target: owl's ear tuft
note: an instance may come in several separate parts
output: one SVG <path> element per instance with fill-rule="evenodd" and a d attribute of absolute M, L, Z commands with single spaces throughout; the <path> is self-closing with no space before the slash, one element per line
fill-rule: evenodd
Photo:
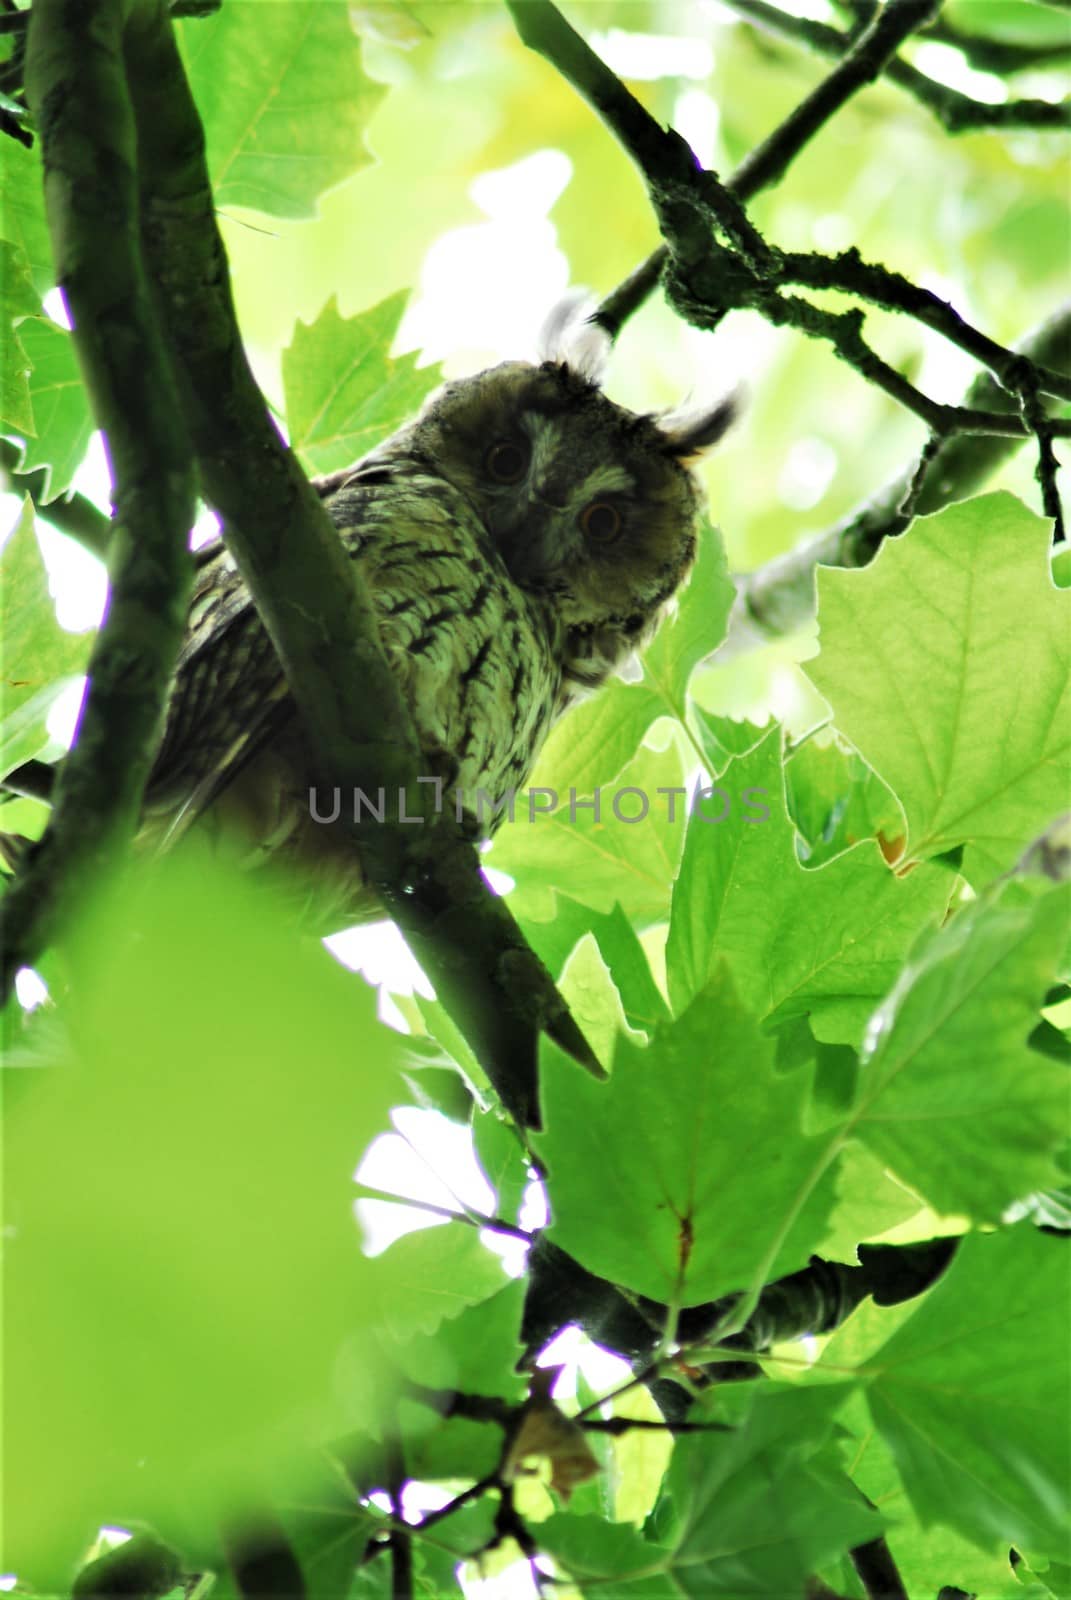
<path fill-rule="evenodd" d="M 667 452 L 684 460 L 697 459 L 721 439 L 737 419 L 741 408 L 741 396 L 737 391 L 724 398 L 714 406 L 684 405 L 655 419 L 656 425 L 664 438 Z"/>
<path fill-rule="evenodd" d="M 538 354 L 541 361 L 562 365 L 575 375 L 596 386 L 600 384 L 608 362 L 613 342 L 609 332 L 589 319 L 596 303 L 586 290 L 576 289 L 571 291 L 551 309 L 541 329 L 537 343 Z"/>

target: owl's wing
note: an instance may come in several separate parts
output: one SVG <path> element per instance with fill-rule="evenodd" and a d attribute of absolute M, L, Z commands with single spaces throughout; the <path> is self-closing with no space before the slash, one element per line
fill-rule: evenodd
<path fill-rule="evenodd" d="M 215 799 L 263 744 L 274 736 L 293 713 L 285 681 L 273 648 L 246 588 L 226 551 L 220 545 L 201 552 L 185 637 L 180 653 L 163 735 L 144 794 L 147 813 L 173 812 L 167 835 L 168 843 L 185 830 Z"/>
<path fill-rule="evenodd" d="M 147 815 L 171 814 L 164 842 L 171 843 L 231 785 L 253 759 L 292 725 L 297 715 L 273 647 L 246 586 L 225 545 L 218 541 L 197 552 L 194 587 L 161 742 L 144 792 Z M 360 555 L 367 541 L 360 525 L 368 495 L 360 462 L 341 475 L 347 483 L 367 491 L 350 498 L 352 525 L 342 531 L 350 555 Z M 324 486 L 320 493 L 334 494 L 333 488 Z"/>

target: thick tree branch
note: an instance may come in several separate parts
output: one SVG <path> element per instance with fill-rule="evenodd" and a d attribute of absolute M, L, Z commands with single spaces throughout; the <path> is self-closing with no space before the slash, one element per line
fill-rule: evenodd
<path fill-rule="evenodd" d="M 1069 104 L 1033 99 L 1010 100 L 996 104 L 978 101 L 927 76 L 895 55 L 884 68 L 885 77 L 910 93 L 933 114 L 950 133 L 989 128 L 1066 129 L 1071 121 Z M 764 0 L 726 0 L 732 9 L 740 16 L 825 57 L 840 58 L 852 45 L 852 36 L 829 25 L 786 12 Z"/>
<path fill-rule="evenodd" d="M 90 8 L 72 7 L 63 0 L 36 0 L 27 43 L 27 86 L 44 151 L 46 205 L 57 273 L 71 313 L 75 345 L 97 417 L 107 437 L 115 484 L 116 526 L 111 549 L 109 613 L 94 645 L 77 743 L 58 780 L 53 814 L 4 901 L 2 980 L 5 997 L 18 970 L 38 956 L 89 885 L 115 860 L 138 826 L 142 794 L 184 626 L 192 564 L 186 545 L 195 502 L 189 447 L 166 354 L 157 331 L 137 236 L 136 133 L 125 88 L 122 60 L 123 6 L 114 0 Z"/>
<path fill-rule="evenodd" d="M 0 438 L 0 468 L 4 474 L 1 480 L 9 492 L 27 494 L 42 516 L 62 532 L 73 538 L 91 553 L 102 559 L 106 558 L 111 539 L 113 526 L 111 519 L 83 495 L 76 493 L 47 500 L 45 496 L 48 474 L 44 467 L 24 471 L 18 470 L 22 451 L 11 439 Z"/>
<path fill-rule="evenodd" d="M 725 1342 L 722 1349 L 741 1352 L 739 1362 L 724 1354 L 703 1364 L 718 1381 L 757 1375 L 754 1355 L 778 1343 L 809 1334 L 829 1333 L 869 1295 L 880 1305 L 892 1305 L 921 1294 L 945 1270 L 957 1248 L 956 1238 L 942 1238 L 911 1246 L 861 1245 L 859 1267 L 813 1258 L 808 1268 L 765 1286 L 745 1327 Z M 529 1282 L 520 1332 L 528 1363 L 570 1322 L 579 1325 L 593 1341 L 619 1354 L 637 1369 L 644 1369 L 661 1344 L 666 1324 L 667 1307 L 641 1297 L 626 1296 L 615 1285 L 589 1272 L 544 1236 L 538 1238 L 529 1256 Z M 738 1297 L 731 1296 L 683 1311 L 677 1328 L 680 1345 L 700 1346 L 732 1309 Z M 689 1402 L 686 1392 L 671 1378 L 652 1378 L 650 1389 L 670 1421 L 682 1420 Z"/>
<path fill-rule="evenodd" d="M 824 533 L 738 582 L 738 596 L 727 640 L 717 655 L 723 660 L 799 628 L 814 615 L 816 607 L 815 572 L 818 565 L 860 568 L 871 561 L 884 540 L 904 532 L 914 515 L 926 515 L 978 491 L 1023 440 L 991 434 L 931 440 L 918 461 L 903 470 L 881 491 Z M 1071 302 L 1026 337 L 1017 349 L 1032 361 L 1071 374 Z M 990 375 L 982 374 L 965 395 L 965 405 L 1014 409 L 1018 400 Z"/>
<path fill-rule="evenodd" d="M 244 355 L 234 314 L 226 258 L 215 221 L 201 127 L 166 15 L 159 3 L 140 9 L 128 34 L 128 80 L 138 125 L 143 249 L 155 289 L 157 310 L 176 364 L 181 402 L 207 498 L 223 518 L 226 536 L 278 653 L 311 742 L 322 782 L 334 787 L 408 791 L 408 816 L 426 815 L 423 828 L 366 823 L 350 828 L 364 867 L 448 1006 L 457 1013 L 490 1080 L 518 1122 L 533 1124 L 538 1118 L 536 1068 L 541 1029 L 594 1071 L 601 1070 L 541 963 L 527 946 L 504 901 L 492 894 L 480 871 L 478 856 L 448 814 L 430 815 L 428 787 L 417 784 L 422 758 L 405 702 L 381 651 L 372 605 L 356 565 L 348 559 L 322 503 L 270 418 Z"/>

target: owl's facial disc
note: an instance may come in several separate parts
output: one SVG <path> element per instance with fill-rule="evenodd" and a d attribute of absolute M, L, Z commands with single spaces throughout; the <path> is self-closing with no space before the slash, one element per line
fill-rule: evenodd
<path fill-rule="evenodd" d="M 679 418 L 667 429 L 658 418 L 629 412 L 606 397 L 594 382 L 566 365 L 550 361 L 537 366 L 515 361 L 448 384 L 429 402 L 413 433 L 423 460 L 464 494 L 516 585 L 548 602 L 567 630 L 616 638 L 626 654 L 686 578 L 693 561 L 700 489 L 686 462 L 708 443 L 712 419 Z M 600 654 L 612 653 L 604 639 Z"/>
<path fill-rule="evenodd" d="M 635 476 L 625 466 L 602 464 L 583 470 L 572 453 L 563 453 L 560 437 L 542 439 L 538 418 L 532 425 L 533 439 L 529 471 L 511 495 L 487 496 L 485 514 L 490 534 L 515 582 L 535 593 L 558 596 L 570 592 L 576 574 L 588 564 L 608 554 L 624 535 L 629 503 L 636 500 Z M 494 446 L 492 450 L 505 456 L 505 447 Z"/>

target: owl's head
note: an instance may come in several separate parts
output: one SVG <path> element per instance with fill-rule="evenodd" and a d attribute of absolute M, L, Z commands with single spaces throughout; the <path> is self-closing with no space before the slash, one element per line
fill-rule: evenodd
<path fill-rule="evenodd" d="M 578 684 L 594 686 L 644 642 L 692 569 L 702 491 L 690 466 L 723 435 L 735 415 L 731 399 L 704 409 L 658 416 L 633 413 L 604 396 L 598 382 L 611 341 L 601 330 L 577 317 L 576 301 L 568 301 L 545 325 L 538 364 L 514 361 L 445 385 L 429 402 L 413 430 L 412 447 L 473 504 L 513 580 L 532 595 L 544 598 L 564 629 L 567 675 Z"/>

